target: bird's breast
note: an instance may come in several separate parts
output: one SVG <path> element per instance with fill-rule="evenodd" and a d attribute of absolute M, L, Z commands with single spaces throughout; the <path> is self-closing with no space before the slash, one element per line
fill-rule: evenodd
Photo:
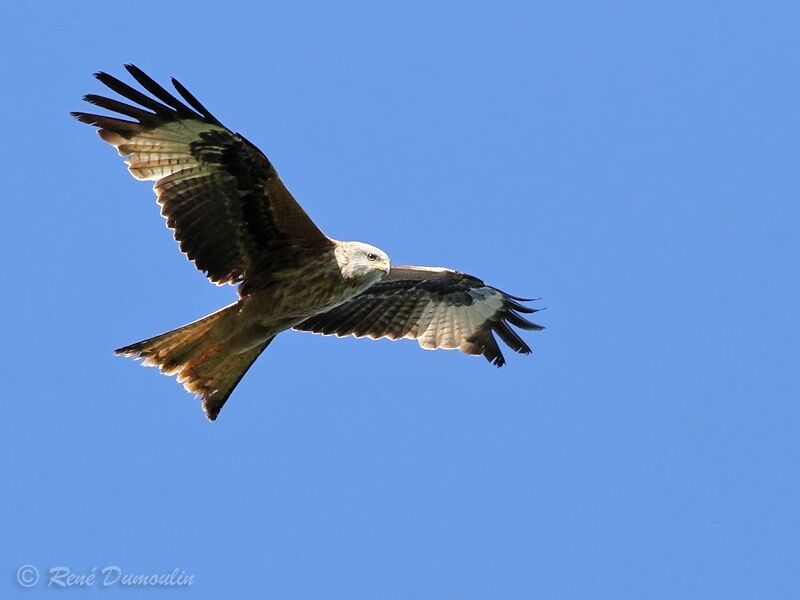
<path fill-rule="evenodd" d="M 284 323 L 290 326 L 309 317 L 331 309 L 347 301 L 362 292 L 375 282 L 371 279 L 361 280 L 343 277 L 338 268 L 333 268 L 328 264 L 317 262 L 310 262 L 299 267 L 273 274 L 268 284 L 261 288 L 249 291 L 247 303 L 262 324 Z"/>

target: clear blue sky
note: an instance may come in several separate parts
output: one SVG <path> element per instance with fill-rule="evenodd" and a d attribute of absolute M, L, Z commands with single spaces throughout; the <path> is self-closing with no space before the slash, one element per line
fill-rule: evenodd
<path fill-rule="evenodd" d="M 322 8 L 311 3 L 154 5 L 49 3 L 33 9 L 9 3 L 0 26 L 3 204 L 2 356 L 4 409 L 0 442 L 3 590 L 46 595 L 46 569 L 61 565 L 78 574 L 111 564 L 135 574 L 182 570 L 196 577 L 185 597 L 354 598 L 796 598 L 800 593 L 800 398 L 798 382 L 800 82 L 797 3 L 552 3 L 535 4 L 344 5 Z M 399 263 L 448 265 L 474 274 L 513 294 L 542 297 L 544 333 L 530 335 L 533 356 L 512 355 L 503 370 L 454 352 L 424 352 L 415 345 L 285 333 L 261 356 L 214 425 L 175 381 L 113 355 L 113 348 L 191 321 L 233 300 L 233 289 L 212 287 L 181 255 L 159 216 L 149 184 L 133 181 L 112 149 L 67 115 L 85 93 L 101 91 L 92 71 L 120 73 L 132 61 L 161 81 L 174 74 L 226 123 L 263 148 L 312 217 L 333 237 L 374 242 Z M 26 562 L 39 567 L 43 579 L 30 591 L 15 584 L 17 568 Z M 173 597 L 175 590 L 139 592 Z"/>

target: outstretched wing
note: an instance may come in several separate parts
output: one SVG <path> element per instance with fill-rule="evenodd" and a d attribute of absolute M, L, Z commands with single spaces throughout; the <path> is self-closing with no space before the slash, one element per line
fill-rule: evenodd
<path fill-rule="evenodd" d="M 495 333 L 515 352 L 526 354 L 532 351 L 510 325 L 529 330 L 542 330 L 542 326 L 529 322 L 518 313 L 532 313 L 537 311 L 520 303 L 526 300 L 512 296 L 485 284 L 475 277 L 447 269 L 421 267 L 395 266 L 386 278 L 349 301 L 326 312 L 316 315 L 297 325 L 294 329 L 329 335 L 395 339 L 405 338 L 416 339 L 424 349 L 459 349 L 467 354 L 481 355 L 498 367 L 506 362 L 493 334 Z"/>
<path fill-rule="evenodd" d="M 134 120 L 79 112 L 70 113 L 79 120 L 98 127 L 100 136 L 126 157 L 129 170 L 136 179 L 153 181 L 158 203 L 183 252 L 216 284 L 239 284 L 252 274 L 276 268 L 297 259 L 297 248 L 325 248 L 331 243 L 296 202 L 265 155 L 242 136 L 229 130 L 174 78 L 172 82 L 183 101 L 178 99 L 135 66 L 126 64 L 127 70 L 154 99 L 106 73 L 95 74 L 100 81 L 135 105 L 96 95 L 84 96 L 87 102 Z"/>

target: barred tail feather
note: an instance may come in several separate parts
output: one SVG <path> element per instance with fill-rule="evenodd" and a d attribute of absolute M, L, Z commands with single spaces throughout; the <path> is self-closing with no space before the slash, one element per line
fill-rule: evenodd
<path fill-rule="evenodd" d="M 156 366 L 165 375 L 175 375 L 185 389 L 201 398 L 204 412 L 209 420 L 215 420 L 224 404 L 245 373 L 272 340 L 274 336 L 264 336 L 262 332 L 255 332 L 238 318 L 240 303 L 237 302 L 214 313 L 179 328 L 116 350 L 115 354 L 141 360 L 144 366 Z"/>

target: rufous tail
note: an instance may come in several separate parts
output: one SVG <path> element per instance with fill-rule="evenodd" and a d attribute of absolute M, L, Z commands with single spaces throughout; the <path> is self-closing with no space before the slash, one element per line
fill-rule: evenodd
<path fill-rule="evenodd" d="M 115 354 L 142 360 L 145 366 L 157 366 L 165 375 L 176 375 L 178 380 L 187 390 L 201 398 L 204 412 L 209 420 L 215 420 L 223 405 L 246 372 L 274 337 L 266 335 L 250 324 L 242 322 L 239 311 L 241 305 L 240 301 L 198 320 L 163 334 L 115 350 Z"/>

